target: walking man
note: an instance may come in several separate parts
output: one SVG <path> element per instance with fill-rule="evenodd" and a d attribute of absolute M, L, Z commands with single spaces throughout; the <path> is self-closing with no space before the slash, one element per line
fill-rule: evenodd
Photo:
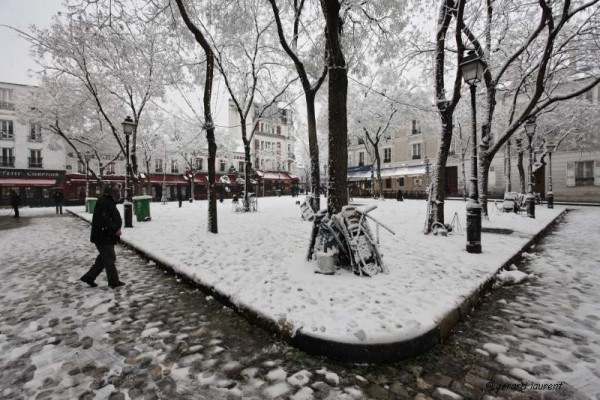
<path fill-rule="evenodd" d="M 115 250 L 115 245 L 119 240 L 121 233 L 122 220 L 119 212 L 116 207 L 116 203 L 113 197 L 113 190 L 110 186 L 106 186 L 103 192 L 103 196 L 97 201 L 92 219 L 91 242 L 95 244 L 99 253 L 93 265 L 86 274 L 79 279 L 92 287 L 96 287 L 95 278 L 105 269 L 109 286 L 113 289 L 126 284 L 118 279 L 118 272 L 115 266 L 116 257 Z"/>
<path fill-rule="evenodd" d="M 56 190 L 54 194 L 54 198 L 56 207 L 56 215 L 57 213 L 58 215 L 60 210 L 60 214 L 64 214 L 62 209 L 64 200 L 64 195 L 62 191 L 63 190 Z"/>
<path fill-rule="evenodd" d="M 19 216 L 20 196 L 14 191 L 16 190 L 10 190 L 10 202 L 12 207 L 14 211 L 14 216 L 15 218 L 19 218 Z"/>

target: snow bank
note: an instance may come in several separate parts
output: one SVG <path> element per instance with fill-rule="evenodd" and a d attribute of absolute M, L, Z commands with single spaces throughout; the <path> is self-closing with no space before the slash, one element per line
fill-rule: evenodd
<path fill-rule="evenodd" d="M 317 338 L 352 344 L 380 344 L 409 340 L 432 330 L 443 317 L 479 288 L 482 283 L 495 275 L 499 267 L 505 263 L 534 235 L 562 211 L 562 206 L 551 209 L 538 207 L 536 220 L 515 214 L 492 214 L 489 221 L 483 220 L 483 227 L 509 228 L 515 232 L 508 234 L 482 233 L 482 254 L 470 254 L 465 251 L 466 235 L 426 236 L 422 234 L 427 202 L 421 200 L 383 201 L 356 199 L 364 206 L 375 204 L 379 207 L 370 213 L 396 232 L 395 237 L 381 229 L 380 243 L 383 261 L 390 272 L 369 278 L 356 276 L 342 269 L 332 276 L 314 273 L 314 263 L 305 261 L 312 223 L 302 220 L 295 197 L 276 198 L 258 198 L 259 212 L 234 214 L 230 201 L 218 204 L 219 234 L 207 233 L 207 201 L 197 201 L 179 208 L 177 203 L 151 203 L 153 221 L 136 223 L 133 229 L 124 229 L 122 239 L 139 248 L 158 260 L 171 266 L 176 271 L 229 296 L 234 304 L 240 304 L 265 316 L 291 332 L 301 331 Z M 456 212 L 462 225 L 466 228 L 465 203 L 450 201 L 445 204 L 449 222 Z M 81 206 L 71 209 L 90 221 L 91 215 L 85 214 Z M 284 385 L 271 389 L 277 393 Z"/>

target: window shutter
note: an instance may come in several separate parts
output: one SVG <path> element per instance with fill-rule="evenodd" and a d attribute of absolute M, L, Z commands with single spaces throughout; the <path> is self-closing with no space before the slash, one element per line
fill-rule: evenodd
<path fill-rule="evenodd" d="M 593 163 L 595 164 L 594 171 L 594 185 L 596 186 L 600 186 L 600 160 L 597 160 Z"/>
<path fill-rule="evenodd" d="M 575 163 L 573 162 L 567 162 L 566 184 L 567 187 L 574 187 L 575 185 Z"/>

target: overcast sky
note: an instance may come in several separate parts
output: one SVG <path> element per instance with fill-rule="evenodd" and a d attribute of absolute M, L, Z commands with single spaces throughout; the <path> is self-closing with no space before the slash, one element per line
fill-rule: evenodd
<path fill-rule="evenodd" d="M 36 70 L 36 65 L 29 53 L 29 44 L 16 33 L 7 27 L 0 26 L 0 81 L 24 84 L 37 84 L 37 78 L 29 70 Z M 0 0 L 0 25 L 7 25 L 23 30 L 34 24 L 39 27 L 46 28 L 50 25 L 52 16 L 61 10 L 62 0 Z"/>

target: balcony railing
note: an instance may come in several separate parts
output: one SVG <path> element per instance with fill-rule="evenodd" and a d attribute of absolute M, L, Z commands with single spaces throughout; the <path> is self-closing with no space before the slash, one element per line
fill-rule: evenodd
<path fill-rule="evenodd" d="M 155 168 L 155 172 L 157 173 L 161 173 L 163 172 L 163 168 Z"/>
<path fill-rule="evenodd" d="M 15 104 L 10 102 L 0 101 L 0 109 L 9 110 L 15 110 Z"/>
<path fill-rule="evenodd" d="M 419 154 L 415 154 L 417 155 L 412 155 L 412 159 L 414 160 L 419 159 L 421 159 L 421 155 Z"/>
<path fill-rule="evenodd" d="M 29 157 L 28 159 L 30 168 L 42 168 L 43 166 L 43 158 L 33 158 Z"/>
<path fill-rule="evenodd" d="M 36 135 L 29 135 L 28 140 L 31 142 L 41 142 L 43 141 L 41 133 Z"/>
<path fill-rule="evenodd" d="M 0 139 L 6 139 L 10 140 L 14 139 L 14 135 L 12 131 L 11 132 L 1 131 L 0 134 Z"/>
<path fill-rule="evenodd" d="M 0 166 L 5 167 L 14 167 L 15 157 L 0 157 Z"/>

